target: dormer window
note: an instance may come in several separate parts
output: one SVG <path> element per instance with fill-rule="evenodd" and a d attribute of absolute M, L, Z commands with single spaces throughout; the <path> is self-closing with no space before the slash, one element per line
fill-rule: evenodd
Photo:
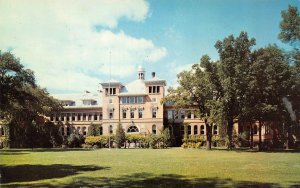
<path fill-rule="evenodd" d="M 116 88 L 107 88 L 105 89 L 106 91 L 106 95 L 116 95 Z"/>
<path fill-rule="evenodd" d="M 149 94 L 156 94 L 160 93 L 160 86 L 149 86 Z"/>

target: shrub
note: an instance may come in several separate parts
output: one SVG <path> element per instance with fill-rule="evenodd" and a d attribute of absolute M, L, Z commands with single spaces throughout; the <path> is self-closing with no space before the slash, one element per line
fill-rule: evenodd
<path fill-rule="evenodd" d="M 81 147 L 81 146 L 84 142 L 85 139 L 84 136 L 75 134 L 70 134 L 67 139 L 67 143 L 69 147 L 73 148 L 77 147 Z"/>
<path fill-rule="evenodd" d="M 121 148 L 121 147 L 124 143 L 126 140 L 126 138 L 124 130 L 121 126 L 120 122 L 117 127 L 116 134 L 114 137 L 114 141 L 116 145 L 117 148 Z"/>
<path fill-rule="evenodd" d="M 201 144 L 201 142 L 197 142 L 195 145 L 195 148 L 200 149 L 201 147 L 202 142 Z"/>
<path fill-rule="evenodd" d="M 184 143 L 180 146 L 184 149 L 187 149 L 188 148 L 188 144 Z"/>

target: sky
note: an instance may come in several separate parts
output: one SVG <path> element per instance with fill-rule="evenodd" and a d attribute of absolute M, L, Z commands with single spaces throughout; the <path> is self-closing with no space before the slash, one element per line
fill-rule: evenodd
<path fill-rule="evenodd" d="M 217 40 L 221 40 L 230 35 L 238 36 L 241 31 L 246 31 L 250 37 L 257 39 L 254 49 L 266 46 L 270 44 L 275 44 L 284 49 L 289 49 L 289 45 L 281 43 L 277 37 L 280 31 L 279 26 L 281 18 L 281 11 L 287 9 L 289 4 L 297 6 L 300 11 L 300 0 L 163 0 L 73 0 L 0 0 L 0 49 L 2 53 L 9 51 L 19 58 L 24 67 L 34 71 L 37 83 L 42 87 L 47 89 L 51 94 L 78 93 L 85 91 L 97 92 L 100 83 L 110 80 L 117 80 L 125 84 L 137 79 L 137 69 L 140 64 L 146 71 L 146 79 L 151 78 L 151 72 L 155 72 L 158 77 L 167 81 L 167 86 L 177 86 L 176 75 L 183 70 L 189 70 L 192 64 L 199 63 L 199 59 L 206 54 L 210 56 L 212 60 L 218 60 L 218 54 L 214 46 Z"/>

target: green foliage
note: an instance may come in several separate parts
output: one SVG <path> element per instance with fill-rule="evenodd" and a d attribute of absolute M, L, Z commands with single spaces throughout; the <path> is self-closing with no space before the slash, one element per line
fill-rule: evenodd
<path fill-rule="evenodd" d="M 80 135 L 76 134 L 73 133 L 69 135 L 67 139 L 68 146 L 72 148 L 76 148 L 81 147 L 81 146 L 85 141 L 85 140 L 84 136 L 79 134 Z"/>
<path fill-rule="evenodd" d="M 114 142 L 116 143 L 116 147 L 118 148 L 122 148 L 120 147 L 125 143 L 126 139 L 125 132 L 120 123 L 119 123 L 117 127 L 115 136 L 114 137 Z"/>
<path fill-rule="evenodd" d="M 90 147 L 88 146 L 92 147 L 96 145 L 100 147 L 103 147 L 107 145 L 108 144 L 108 140 L 109 140 L 108 136 L 87 136 L 85 139 L 85 141 L 86 147 Z"/>
<path fill-rule="evenodd" d="M 278 36 L 280 40 L 286 43 L 288 43 L 295 44 L 299 49 L 300 45 L 299 43 L 300 41 L 300 16 L 297 7 L 289 5 L 288 10 L 285 10 L 281 12 L 282 20 L 280 23 L 280 27 L 281 31 Z"/>
<path fill-rule="evenodd" d="M 91 123 L 88 129 L 87 136 L 99 136 L 100 134 L 100 126 L 102 125 L 96 124 Z"/>

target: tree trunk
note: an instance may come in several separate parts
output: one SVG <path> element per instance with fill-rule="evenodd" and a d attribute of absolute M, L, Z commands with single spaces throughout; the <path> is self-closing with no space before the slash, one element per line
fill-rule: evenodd
<path fill-rule="evenodd" d="M 261 151 L 262 151 L 262 123 L 263 122 L 259 121 L 259 137 L 258 150 Z"/>
<path fill-rule="evenodd" d="M 211 150 L 211 147 L 212 143 L 211 145 L 212 132 L 211 127 L 207 122 L 206 124 L 206 138 L 207 136 L 206 142 L 207 150 Z"/>
<path fill-rule="evenodd" d="M 287 126 L 286 131 L 286 149 L 290 149 L 289 142 L 289 137 L 290 133 L 289 135 L 290 131 L 290 130 L 289 126 Z"/>
<path fill-rule="evenodd" d="M 250 149 L 253 149 L 253 126 L 251 121 L 250 124 Z"/>
<path fill-rule="evenodd" d="M 228 145 L 228 149 L 230 150 L 234 149 L 231 147 L 233 146 L 232 142 L 232 138 L 233 126 L 233 119 L 229 119 L 231 120 L 228 120 L 227 127 L 228 141 L 229 139 Z"/>

